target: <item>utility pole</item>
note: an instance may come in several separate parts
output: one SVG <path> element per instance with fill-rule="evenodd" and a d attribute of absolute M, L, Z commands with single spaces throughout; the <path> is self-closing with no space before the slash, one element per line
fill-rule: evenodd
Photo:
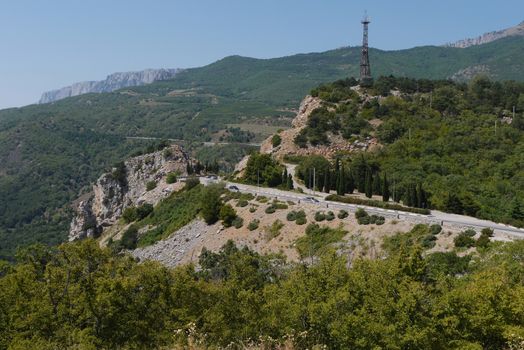
<path fill-rule="evenodd" d="M 316 170 L 317 169 L 313 168 L 313 195 L 315 195 L 316 177 Z"/>

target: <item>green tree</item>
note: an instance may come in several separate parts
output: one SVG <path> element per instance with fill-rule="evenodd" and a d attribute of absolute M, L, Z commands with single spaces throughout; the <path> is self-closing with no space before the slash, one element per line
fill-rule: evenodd
<path fill-rule="evenodd" d="M 382 198 L 384 202 L 388 202 L 390 198 L 389 185 L 386 173 L 384 173 L 383 181 L 382 186 Z"/>
<path fill-rule="evenodd" d="M 237 218 L 237 214 L 235 210 L 231 205 L 227 204 L 225 204 L 220 208 L 219 215 L 219 219 L 222 220 L 224 226 L 227 227 L 231 227 L 233 223 L 233 221 Z"/>
<path fill-rule="evenodd" d="M 220 210 L 222 206 L 221 196 L 221 192 L 219 188 L 215 186 L 207 186 L 203 192 L 200 205 L 201 207 L 201 215 L 205 222 L 209 225 L 213 224 L 218 221 L 219 217 Z"/>
<path fill-rule="evenodd" d="M 368 168 L 366 171 L 365 176 L 365 193 L 366 197 L 371 198 L 373 193 L 372 180 L 372 174 L 371 169 Z"/>

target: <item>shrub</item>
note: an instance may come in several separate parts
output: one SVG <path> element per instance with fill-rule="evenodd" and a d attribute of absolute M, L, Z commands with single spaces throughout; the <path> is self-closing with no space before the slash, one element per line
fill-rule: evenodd
<path fill-rule="evenodd" d="M 468 229 L 462 232 L 464 233 L 464 234 L 470 237 L 474 237 L 476 235 L 476 231 L 472 229 Z"/>
<path fill-rule="evenodd" d="M 137 218 L 136 207 L 130 206 L 131 207 L 127 207 L 123 212 L 122 217 L 125 222 L 128 223 L 135 221 Z"/>
<path fill-rule="evenodd" d="M 118 245 L 120 249 L 125 249 L 132 250 L 136 248 L 137 246 L 138 235 L 138 231 L 136 227 L 134 225 L 130 227 L 124 232 L 124 233 Z"/>
<path fill-rule="evenodd" d="M 295 221 L 297 219 L 296 214 L 296 212 L 295 211 L 291 211 L 287 214 L 286 219 L 289 221 Z"/>
<path fill-rule="evenodd" d="M 282 140 L 280 135 L 276 134 L 274 136 L 273 134 L 272 141 L 272 146 L 275 147 L 279 146 L 280 145 Z"/>
<path fill-rule="evenodd" d="M 247 227 L 249 231 L 254 231 L 254 230 L 258 229 L 259 225 L 259 223 L 260 223 L 258 219 L 255 219 L 253 220 L 249 223 Z"/>
<path fill-rule="evenodd" d="M 275 220 L 272 224 L 271 226 L 266 228 L 266 240 L 268 240 L 268 241 L 280 235 L 280 232 L 284 225 L 280 220 Z"/>
<path fill-rule="evenodd" d="M 430 232 L 432 235 L 436 235 L 438 234 L 442 231 L 442 227 L 441 226 L 437 224 L 434 224 L 430 226 Z"/>
<path fill-rule="evenodd" d="M 376 215 L 371 215 L 369 218 L 369 222 L 370 224 L 374 224 L 376 223 L 378 218 L 380 217 Z"/>
<path fill-rule="evenodd" d="M 436 239 L 437 239 L 435 235 L 431 234 L 429 234 L 422 239 L 421 244 L 423 248 L 429 249 L 434 247 L 436 243 L 435 244 Z"/>
<path fill-rule="evenodd" d="M 224 226 L 227 227 L 231 227 L 233 223 L 233 222 L 237 216 L 236 212 L 232 206 L 228 204 L 225 204 L 220 208 L 219 215 L 220 220 L 222 220 Z"/>
<path fill-rule="evenodd" d="M 166 181 L 167 184 L 172 184 L 176 182 L 177 180 L 177 178 L 176 173 L 172 172 L 171 172 L 167 174 Z"/>
<path fill-rule="evenodd" d="M 324 221 L 326 219 L 326 215 L 322 212 L 318 212 L 320 211 L 316 212 L 314 217 L 315 221 L 320 222 Z"/>
<path fill-rule="evenodd" d="M 248 201 L 244 199 L 241 199 L 237 201 L 237 205 L 235 206 L 240 207 L 246 207 L 249 203 Z"/>
<path fill-rule="evenodd" d="M 348 217 L 349 215 L 349 213 L 345 210 L 340 210 L 338 214 L 337 215 L 338 218 L 340 219 L 344 219 Z"/>
<path fill-rule="evenodd" d="M 357 219 L 358 224 L 362 225 L 366 225 L 370 224 L 370 217 L 368 216 L 362 216 Z"/>
<path fill-rule="evenodd" d="M 272 204 L 275 208 L 276 209 L 282 210 L 283 209 L 288 209 L 288 205 L 286 204 L 275 200 Z"/>
<path fill-rule="evenodd" d="M 255 206 L 251 206 L 253 207 L 250 207 L 249 212 L 252 213 L 256 212 L 257 208 Z"/>
<path fill-rule="evenodd" d="M 370 216 L 368 214 L 364 209 L 360 208 L 355 212 L 355 218 L 358 219 L 362 217 Z"/>
<path fill-rule="evenodd" d="M 199 178 L 193 176 L 188 178 L 187 177 L 186 182 L 184 188 L 184 190 L 189 190 L 195 187 L 200 184 L 200 182 Z"/>
<path fill-rule="evenodd" d="M 243 226 L 244 222 L 243 218 L 242 218 L 238 216 L 232 221 L 232 226 L 233 226 L 237 229 L 241 228 Z"/>
<path fill-rule="evenodd" d="M 272 205 L 268 206 L 265 210 L 266 215 L 267 214 L 271 214 L 276 212 L 276 209 L 274 205 Z"/>
<path fill-rule="evenodd" d="M 335 216 L 333 212 L 332 211 L 328 211 L 326 215 L 326 219 L 327 221 L 331 221 L 335 219 Z"/>
<path fill-rule="evenodd" d="M 157 184 L 157 182 L 155 181 L 150 181 L 146 183 L 146 191 L 150 191 L 156 188 Z"/>
<path fill-rule="evenodd" d="M 466 230 L 465 232 L 461 232 L 456 238 L 455 236 L 454 243 L 455 247 L 460 248 L 467 248 L 471 247 L 475 245 L 475 241 L 470 234 Z"/>
<path fill-rule="evenodd" d="M 122 217 L 126 223 L 129 223 L 134 221 L 141 220 L 148 216 L 153 210 L 153 206 L 150 204 L 146 203 L 138 207 L 134 207 L 132 206 L 125 209 L 122 215 Z"/>
<path fill-rule="evenodd" d="M 381 216 L 380 216 L 376 219 L 375 224 L 378 225 L 383 225 L 385 222 L 385 217 Z"/>
<path fill-rule="evenodd" d="M 153 213 L 153 205 L 149 204 L 150 203 L 146 203 L 136 208 L 136 210 L 137 220 L 141 220 L 148 216 L 152 211 Z"/>
<path fill-rule="evenodd" d="M 494 233 L 493 229 L 489 228 L 483 228 L 481 232 L 481 236 L 484 235 L 488 237 L 493 237 Z"/>
<path fill-rule="evenodd" d="M 307 223 L 307 221 L 306 217 L 298 217 L 295 222 L 298 225 L 303 225 Z"/>
<path fill-rule="evenodd" d="M 266 203 L 268 202 L 268 198 L 264 196 L 258 196 L 257 198 L 256 196 L 256 201 L 257 201 L 261 203 Z"/>

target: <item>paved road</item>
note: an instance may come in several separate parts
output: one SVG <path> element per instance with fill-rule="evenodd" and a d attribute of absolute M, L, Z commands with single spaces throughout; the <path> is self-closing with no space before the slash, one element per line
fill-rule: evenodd
<path fill-rule="evenodd" d="M 199 142 L 206 146 L 227 145 L 241 145 L 248 146 L 259 147 L 262 145 L 259 143 L 249 143 L 229 142 Z M 125 138 L 127 139 L 140 140 L 165 140 L 173 142 L 184 142 L 187 140 L 177 139 L 165 138 L 151 137 L 130 136 Z M 199 141 L 194 141 L 197 142 Z"/>
<path fill-rule="evenodd" d="M 406 220 L 418 223 L 433 224 L 439 224 L 445 227 L 450 227 L 462 229 L 471 228 L 478 230 L 484 228 L 492 228 L 494 231 L 511 235 L 515 237 L 524 239 L 524 229 L 521 229 L 507 225 L 456 214 L 451 214 L 438 211 L 432 210 L 430 215 L 425 215 L 361 205 L 349 204 L 324 200 L 325 193 L 317 193 L 314 201 L 311 194 L 303 194 L 299 193 L 235 183 L 229 182 L 225 182 L 226 187 L 236 186 L 240 192 L 270 197 L 285 201 L 290 200 L 296 202 L 303 202 L 316 205 L 320 208 L 333 209 L 344 209 L 348 211 L 353 212 L 360 208 L 364 209 L 369 213 L 383 216 L 392 219 Z M 202 184 L 217 183 L 221 181 L 207 178 L 201 178 Z"/>

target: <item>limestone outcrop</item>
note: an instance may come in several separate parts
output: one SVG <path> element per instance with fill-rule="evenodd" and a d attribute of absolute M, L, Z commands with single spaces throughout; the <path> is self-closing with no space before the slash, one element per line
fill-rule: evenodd
<path fill-rule="evenodd" d="M 89 81 L 76 83 L 69 86 L 43 93 L 39 103 L 48 103 L 60 100 L 65 98 L 88 93 L 96 93 L 109 92 L 128 87 L 139 86 L 151 83 L 155 81 L 173 79 L 175 75 L 182 71 L 181 69 L 146 69 L 146 70 L 134 72 L 125 72 L 110 74 L 105 80 L 97 81 Z"/>
<path fill-rule="evenodd" d="M 111 172 L 102 175 L 93 186 L 92 192 L 89 198 L 81 201 L 76 208 L 76 214 L 71 223 L 69 235 L 69 241 L 91 237 L 96 237 L 102 233 L 105 228 L 114 224 L 121 216 L 124 210 L 130 206 L 139 206 L 146 203 L 154 205 L 180 187 L 180 183 L 167 184 L 166 178 L 169 173 L 176 173 L 180 175 L 186 175 L 188 163 L 192 161 L 189 155 L 179 145 L 171 145 L 163 150 L 129 159 L 118 167 L 113 168 Z"/>

